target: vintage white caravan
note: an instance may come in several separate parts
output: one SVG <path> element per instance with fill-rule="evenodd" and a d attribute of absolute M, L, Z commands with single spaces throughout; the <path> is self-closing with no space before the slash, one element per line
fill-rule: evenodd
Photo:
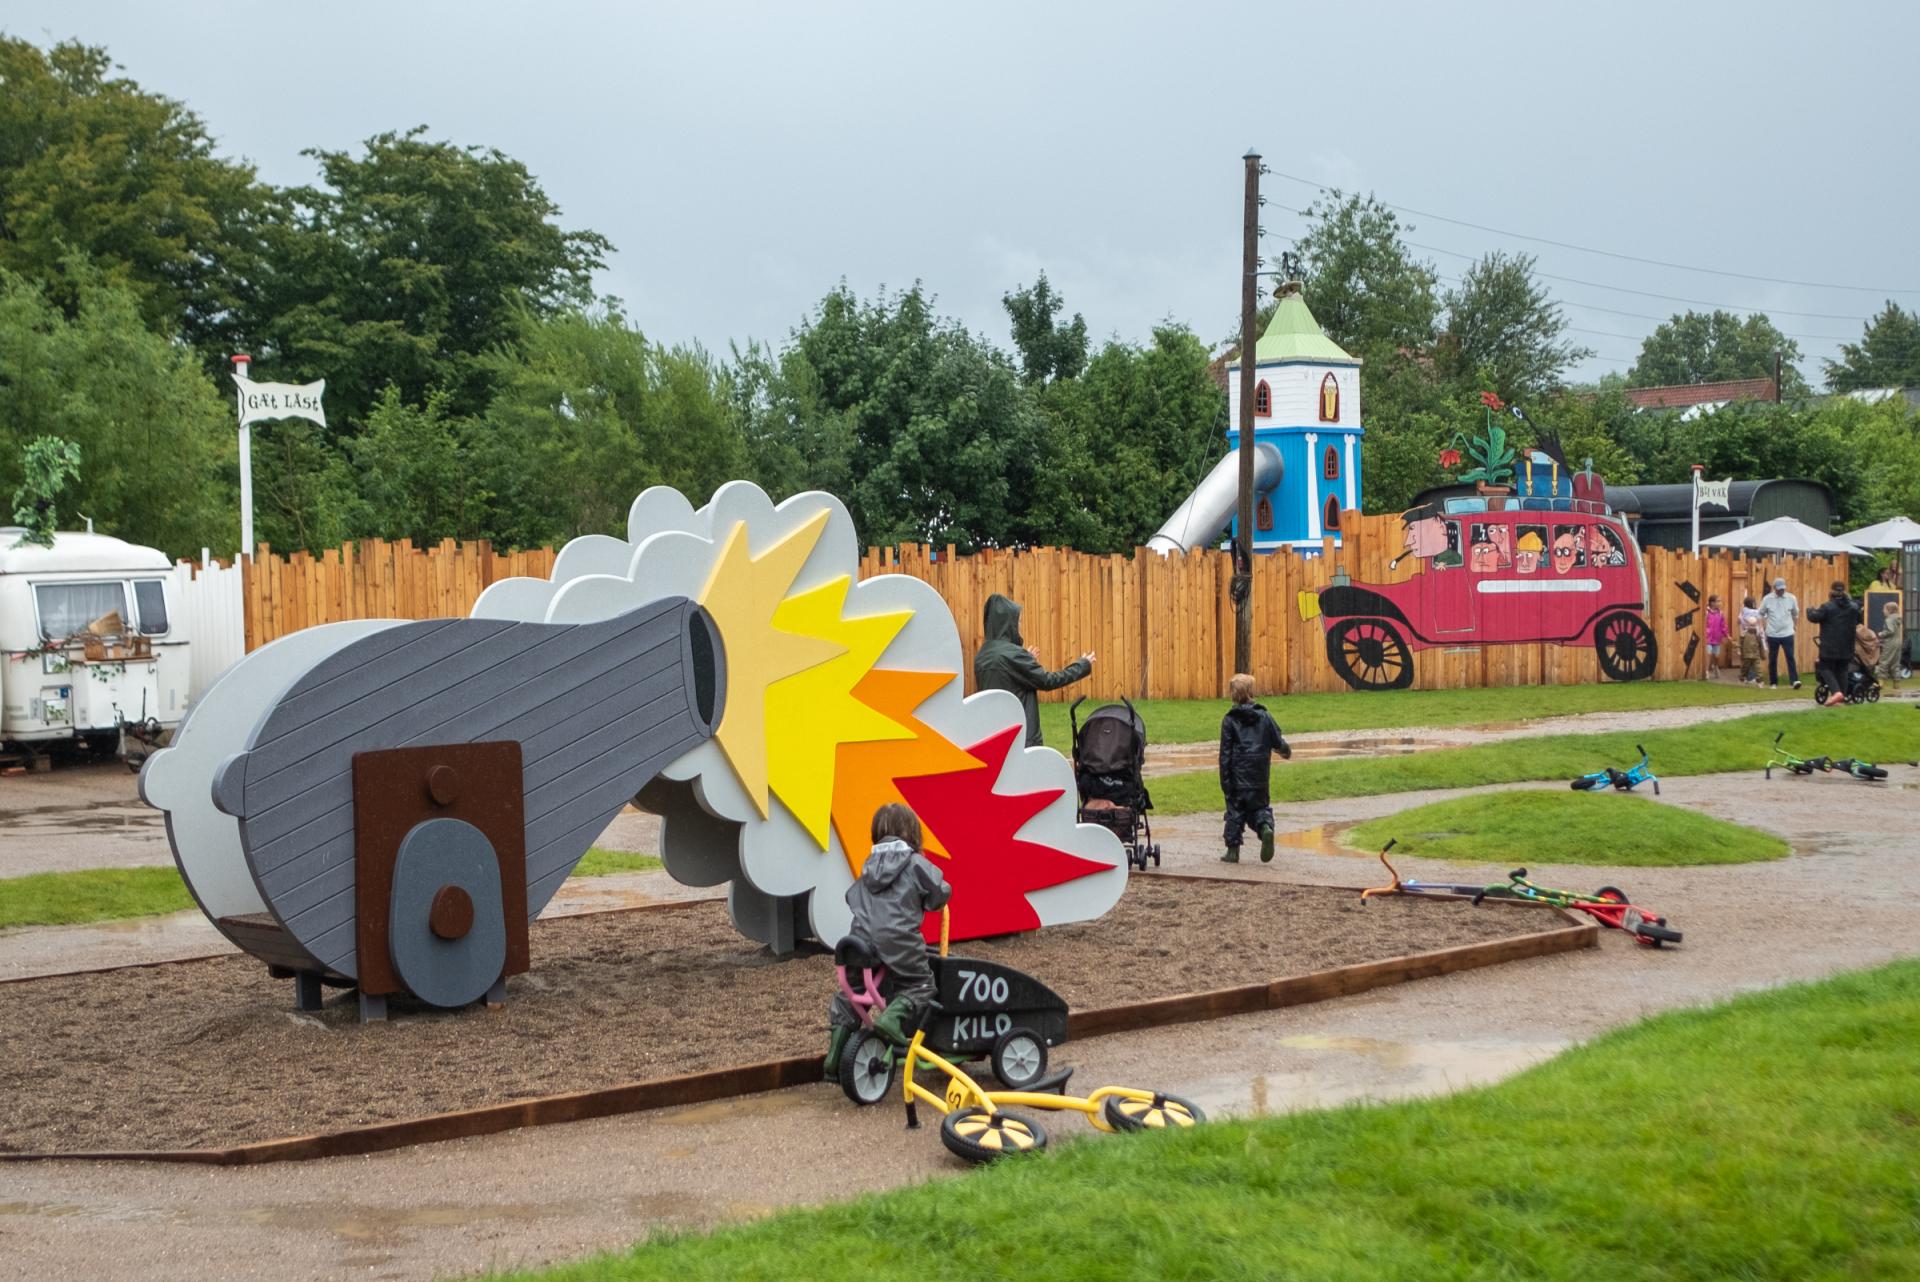
<path fill-rule="evenodd" d="M 189 638 L 178 609 L 168 558 L 160 551 L 96 533 L 57 533 L 52 549 L 20 544 L 21 529 L 0 527 L 0 740 L 30 752 L 76 741 L 97 750 L 135 751 L 182 720 L 189 694 Z"/>

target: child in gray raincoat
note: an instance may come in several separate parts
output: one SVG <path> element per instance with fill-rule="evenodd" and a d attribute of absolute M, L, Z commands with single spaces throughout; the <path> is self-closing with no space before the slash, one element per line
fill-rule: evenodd
<path fill-rule="evenodd" d="M 922 829 L 917 818 L 905 804 L 891 803 L 876 810 L 871 827 L 872 848 L 858 879 L 845 895 L 853 914 L 850 935 L 862 941 L 887 969 L 881 988 L 889 1003 L 873 1019 L 875 1029 L 898 1043 L 907 1041 L 922 1009 L 934 998 L 935 988 L 922 928 L 925 915 L 946 905 L 952 890 L 935 864 L 921 853 Z M 844 993 L 836 991 L 829 1005 L 830 1042 L 823 1069 L 826 1080 L 837 1083 L 840 1056 L 860 1021 Z"/>

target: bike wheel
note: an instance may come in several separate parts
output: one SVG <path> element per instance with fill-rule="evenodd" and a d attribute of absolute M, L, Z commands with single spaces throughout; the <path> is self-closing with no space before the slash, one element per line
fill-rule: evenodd
<path fill-rule="evenodd" d="M 1570 782 L 1571 789 L 1577 791 L 1584 791 L 1591 790 L 1599 786 L 1600 781 L 1594 779 L 1590 776 L 1583 776 Z"/>
<path fill-rule="evenodd" d="M 1603 902 L 1620 903 L 1629 903 L 1630 901 L 1623 891 L 1616 887 L 1610 886 L 1604 886 L 1595 891 L 1595 899 Z"/>
<path fill-rule="evenodd" d="M 1881 767 L 1863 765 L 1857 768 L 1856 773 L 1861 778 L 1873 780 L 1881 780 L 1888 777 L 1888 771 Z"/>
<path fill-rule="evenodd" d="M 1204 1112 L 1195 1104 L 1178 1096 L 1156 1093 L 1149 1101 L 1122 1096 L 1108 1096 L 1104 1102 L 1103 1111 L 1105 1119 L 1115 1131 L 1132 1132 L 1154 1129 L 1181 1129 L 1191 1127 L 1205 1120 Z"/>
<path fill-rule="evenodd" d="M 884 1038 L 868 1030 L 862 1029 L 854 1033 L 842 1051 L 839 1069 L 840 1084 L 845 1095 L 857 1105 L 869 1106 L 883 1101 L 892 1089 L 897 1065 L 893 1046 Z"/>
<path fill-rule="evenodd" d="M 943 1118 L 940 1131 L 942 1141 L 951 1153 L 973 1163 L 984 1163 L 1007 1155 L 1044 1149 L 1047 1141 L 1045 1131 L 1037 1122 L 1005 1111 L 987 1112 L 975 1105 L 950 1112 Z"/>
<path fill-rule="evenodd" d="M 1682 941 L 1682 932 L 1660 925 L 1642 920 L 1635 932 L 1642 938 L 1648 940 L 1656 947 L 1666 943 L 1678 943 Z"/>

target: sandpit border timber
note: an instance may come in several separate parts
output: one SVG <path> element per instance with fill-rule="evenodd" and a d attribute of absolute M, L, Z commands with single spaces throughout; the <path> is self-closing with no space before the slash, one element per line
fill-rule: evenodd
<path fill-rule="evenodd" d="M 32 1162 L 141 1162 L 236 1166 L 366 1155 L 422 1145 L 752 1095 L 822 1081 L 820 1056 L 809 1054 L 582 1091 L 547 1095 L 458 1111 L 226 1147 L 169 1150 L 0 1153 L 0 1164 Z M 1069 1040 L 1286 1008 L 1486 966 L 1597 947 L 1600 927 L 1558 908 L 1522 901 L 1489 899 L 1485 904 L 1503 909 L 1543 913 L 1560 923 L 1551 929 L 1250 984 L 1074 1012 L 1069 1016 Z M 694 900 L 611 910 L 622 914 L 682 910 L 711 901 Z M 152 968 L 208 959 L 190 958 L 103 969 Z M 1420 899 L 1463 899 L 1468 897 L 1424 893 Z M 1234 878 L 1191 876 L 1189 880 L 1238 881 Z M 1359 888 L 1323 887 L 1357 893 Z"/>

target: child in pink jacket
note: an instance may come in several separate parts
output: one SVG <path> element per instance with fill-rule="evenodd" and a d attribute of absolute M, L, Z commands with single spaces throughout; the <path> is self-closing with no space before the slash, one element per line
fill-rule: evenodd
<path fill-rule="evenodd" d="M 1717 679 L 1721 650 L 1729 636 L 1729 627 L 1717 594 L 1710 594 L 1707 600 L 1705 620 L 1707 659 L 1704 676 L 1708 679 Z"/>

